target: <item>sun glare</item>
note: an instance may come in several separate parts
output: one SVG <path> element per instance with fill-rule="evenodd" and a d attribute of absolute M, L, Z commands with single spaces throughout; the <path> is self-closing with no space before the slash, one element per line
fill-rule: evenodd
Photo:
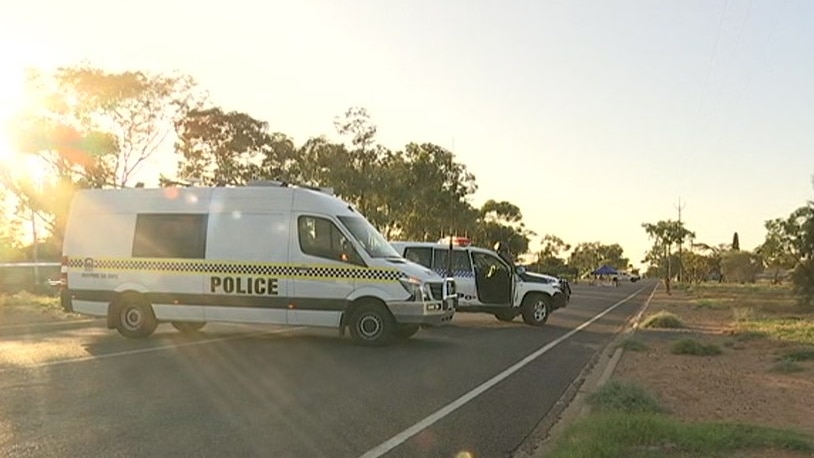
<path fill-rule="evenodd" d="M 38 47 L 34 42 L 27 45 L 17 40 L 10 43 L 0 33 L 0 65 L 4 69 L 0 74 L 0 169 L 14 179 L 30 180 L 36 185 L 42 184 L 45 177 L 44 173 L 45 169 L 40 158 L 17 151 L 12 124 L 13 119 L 26 107 L 25 81 L 27 68 L 39 68 L 44 69 L 46 64 L 53 60 L 50 50 Z"/>
<path fill-rule="evenodd" d="M 14 158 L 14 148 L 11 136 L 11 120 L 22 107 L 23 101 L 24 79 L 24 67 L 13 67 L 4 69 L 0 76 L 0 163 L 4 166 L 8 165 Z"/>

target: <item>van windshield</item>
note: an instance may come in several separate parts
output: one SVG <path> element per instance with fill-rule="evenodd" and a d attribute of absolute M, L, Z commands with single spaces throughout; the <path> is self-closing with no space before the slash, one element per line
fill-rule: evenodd
<path fill-rule="evenodd" d="M 341 222 L 371 257 L 375 258 L 396 257 L 400 257 L 396 251 L 376 229 L 364 218 L 353 216 L 339 216 L 338 218 Z"/>

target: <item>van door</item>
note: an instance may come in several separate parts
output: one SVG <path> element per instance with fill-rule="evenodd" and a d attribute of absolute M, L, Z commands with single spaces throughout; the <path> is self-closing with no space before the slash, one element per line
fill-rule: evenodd
<path fill-rule="evenodd" d="M 293 296 L 288 314 L 289 323 L 313 326 L 339 326 L 341 315 L 347 305 L 347 299 L 356 287 L 353 271 L 364 264 L 361 257 L 355 250 L 349 240 L 334 221 L 326 216 L 302 213 L 294 215 L 292 219 L 291 259 Z"/>
<path fill-rule="evenodd" d="M 132 265 L 137 268 L 130 271 L 108 273 L 107 278 L 116 277 L 116 283 L 128 282 L 141 285 L 154 296 L 152 300 L 153 311 L 157 319 L 162 321 L 197 322 L 204 321 L 205 315 L 200 299 L 203 280 L 197 273 L 197 265 L 204 260 L 206 248 L 207 228 L 208 216 L 204 213 L 138 213 L 135 217 L 135 228 L 131 245 Z M 96 224 L 96 230 L 110 231 L 117 227 L 100 227 L 98 219 L 94 218 L 91 224 Z"/>
<path fill-rule="evenodd" d="M 255 213 L 231 211 L 227 207 L 225 211 L 210 213 L 207 255 L 207 268 L 204 293 L 208 298 L 205 313 L 208 321 L 233 321 L 278 324 L 287 324 L 287 310 L 291 289 L 288 275 L 289 247 L 289 214 L 285 212 L 259 212 Z"/>

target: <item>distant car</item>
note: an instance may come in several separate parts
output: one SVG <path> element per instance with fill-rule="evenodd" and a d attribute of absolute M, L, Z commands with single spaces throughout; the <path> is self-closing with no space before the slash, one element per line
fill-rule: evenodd
<path fill-rule="evenodd" d="M 639 275 L 626 272 L 622 271 L 621 270 L 615 278 L 619 281 L 625 281 L 625 280 L 629 281 L 633 283 L 639 280 L 640 279 Z"/>

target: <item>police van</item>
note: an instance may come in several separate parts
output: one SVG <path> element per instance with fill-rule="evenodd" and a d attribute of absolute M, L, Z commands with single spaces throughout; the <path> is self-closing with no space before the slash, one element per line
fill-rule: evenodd
<path fill-rule="evenodd" d="M 337 327 L 342 335 L 348 328 L 355 341 L 375 345 L 414 335 L 420 327 L 446 324 L 454 315 L 454 279 L 444 278 L 422 266 L 406 261 L 362 215 L 324 188 L 299 187 L 277 182 L 257 182 L 241 187 L 174 187 L 150 189 L 95 189 L 78 191 L 72 200 L 64 238 L 62 270 L 62 305 L 68 311 L 107 318 L 108 327 L 134 339 L 151 335 L 159 323 L 169 322 L 180 331 L 198 331 L 208 322 L 232 322 Z"/>
<path fill-rule="evenodd" d="M 438 273 L 452 276 L 455 281 L 458 297 L 457 312 L 477 312 L 493 314 L 500 321 L 512 321 L 519 315 L 527 325 L 540 326 L 546 322 L 551 312 L 562 303 L 560 299 L 563 293 L 559 288 L 558 284 L 526 281 L 519 275 L 514 266 L 508 263 L 492 250 L 473 246 L 470 239 L 463 237 L 452 237 L 437 242 L 395 241 L 390 243 L 398 253 L 407 259 L 431 269 Z"/>

